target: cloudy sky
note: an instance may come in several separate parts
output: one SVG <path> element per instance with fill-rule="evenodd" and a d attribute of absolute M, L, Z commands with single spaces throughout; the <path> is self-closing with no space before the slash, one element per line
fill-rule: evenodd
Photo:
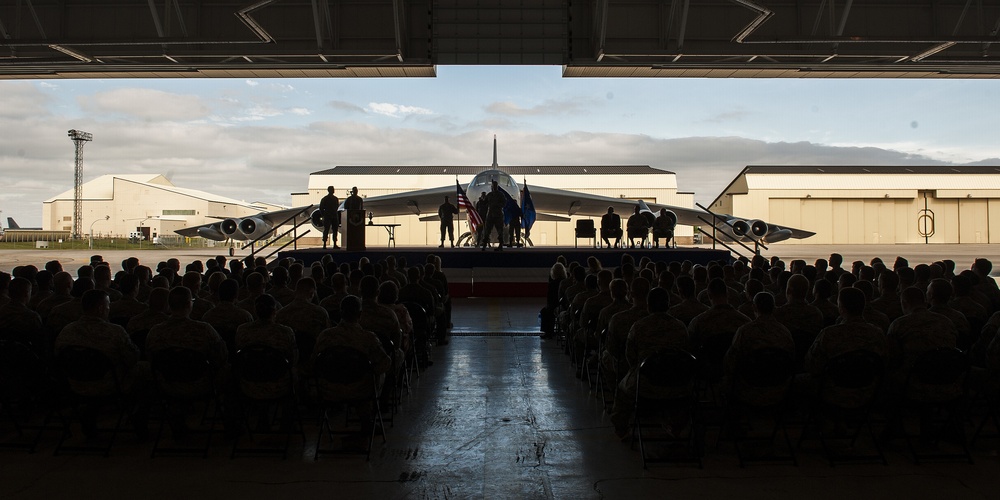
<path fill-rule="evenodd" d="M 696 192 L 696 201 L 710 202 L 746 164 L 856 165 L 1000 164 L 996 111 L 1000 106 L 1000 87 L 992 80 L 824 80 L 562 79 L 559 67 L 440 67 L 433 79 L 179 80 L 69 80 L 0 82 L 0 211 L 26 226 L 41 226 L 41 201 L 73 187 L 73 147 L 65 131 L 74 128 L 93 133 L 95 140 L 84 147 L 85 181 L 104 174 L 163 173 L 180 187 L 200 189 L 243 200 L 289 204 L 292 192 L 305 191 L 309 173 L 339 165 L 490 165 L 493 134 L 498 135 L 500 165 L 563 165 L 640 164 L 676 172 L 680 190 Z"/>

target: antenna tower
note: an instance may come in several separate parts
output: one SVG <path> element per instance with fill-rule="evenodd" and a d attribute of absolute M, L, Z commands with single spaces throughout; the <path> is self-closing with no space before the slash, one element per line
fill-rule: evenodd
<path fill-rule="evenodd" d="M 93 140 L 92 134 L 87 132 L 73 129 L 68 131 L 68 135 L 75 144 L 75 161 L 74 184 L 74 209 L 72 239 L 80 239 L 82 235 L 82 194 L 83 172 L 83 162 L 82 151 L 85 143 Z"/>

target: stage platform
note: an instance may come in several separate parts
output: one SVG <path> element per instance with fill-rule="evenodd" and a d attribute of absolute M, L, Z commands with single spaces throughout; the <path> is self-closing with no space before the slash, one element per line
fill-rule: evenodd
<path fill-rule="evenodd" d="M 730 261 L 732 257 L 729 251 L 703 248 L 639 249 L 616 249 L 581 247 L 544 247 L 504 248 L 502 252 L 489 248 L 484 251 L 474 247 L 446 248 L 412 247 L 377 248 L 370 247 L 364 251 L 353 251 L 312 248 L 279 252 L 279 258 L 290 257 L 304 262 L 307 266 L 329 253 L 335 261 L 355 263 L 362 257 L 368 257 L 373 263 L 391 255 L 405 259 L 409 266 L 425 262 L 428 255 L 435 254 L 441 256 L 443 269 L 449 280 L 452 297 L 542 297 L 546 295 L 549 270 L 559 256 L 585 264 L 589 256 L 596 256 L 604 267 L 613 268 L 619 266 L 623 252 L 632 255 L 637 262 L 643 257 L 665 262 L 689 260 L 696 264 L 706 264 L 712 261 Z"/>

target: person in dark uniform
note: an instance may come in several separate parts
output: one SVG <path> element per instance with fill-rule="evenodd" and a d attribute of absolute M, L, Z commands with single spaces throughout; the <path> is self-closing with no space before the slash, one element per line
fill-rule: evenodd
<path fill-rule="evenodd" d="M 522 246 L 521 237 L 521 229 L 523 212 L 515 203 L 509 208 L 512 211 L 509 226 L 510 230 L 509 243 L 509 247 Z"/>
<path fill-rule="evenodd" d="M 339 226 L 340 222 L 339 217 L 339 209 L 340 203 L 339 199 L 335 194 L 335 190 L 334 186 L 328 186 L 327 190 L 328 194 L 321 199 L 320 204 L 320 212 L 322 217 L 323 227 L 323 248 L 327 247 L 328 236 L 332 233 L 333 249 L 339 249 L 337 243 Z"/>
<path fill-rule="evenodd" d="M 486 200 L 486 193 L 484 192 L 480 194 L 480 198 L 476 201 L 475 208 L 481 217 L 485 217 L 487 214 L 488 208 Z M 488 231 L 483 223 L 476 231 L 477 241 L 477 245 L 481 245 L 485 235 Z"/>
<path fill-rule="evenodd" d="M 504 220 L 503 209 L 506 204 L 506 199 L 499 189 L 497 182 L 494 180 L 492 184 L 492 191 L 486 197 L 486 203 L 487 213 L 483 230 L 484 232 L 481 239 L 481 246 L 484 251 L 489 242 L 490 235 L 494 228 L 497 232 L 498 245 L 496 251 L 502 251 L 503 241 L 503 225 Z"/>
<path fill-rule="evenodd" d="M 673 238 L 676 221 L 675 216 L 662 207 L 659 214 L 654 221 L 652 229 L 653 248 L 659 248 L 659 238 L 665 239 L 665 248 L 670 248 L 670 243 Z"/>
<path fill-rule="evenodd" d="M 608 212 L 601 217 L 601 237 L 608 248 L 612 247 L 609 237 L 614 237 L 615 239 L 614 247 L 619 247 L 622 235 L 621 218 L 618 214 L 614 213 L 614 208 L 609 206 L 608 208 Z"/>
<path fill-rule="evenodd" d="M 363 200 L 358 194 L 358 188 L 353 186 L 351 190 L 351 194 L 345 201 L 345 210 L 363 210 Z"/>
<path fill-rule="evenodd" d="M 628 218 L 627 225 L 628 237 L 631 248 L 635 248 L 635 239 L 640 238 L 640 246 L 645 244 L 648 234 L 649 226 L 646 218 L 640 211 L 639 207 L 635 206 L 633 215 Z"/>
<path fill-rule="evenodd" d="M 454 234 L 453 223 L 454 215 L 458 214 L 459 212 L 458 208 L 449 202 L 449 197 L 445 196 L 444 203 L 439 207 L 438 214 L 440 221 L 440 225 L 441 243 L 438 248 L 443 248 L 444 246 L 445 233 L 447 232 L 451 247 L 454 248 Z"/>

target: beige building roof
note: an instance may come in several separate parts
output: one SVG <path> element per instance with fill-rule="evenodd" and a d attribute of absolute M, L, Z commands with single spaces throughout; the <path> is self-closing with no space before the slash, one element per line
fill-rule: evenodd
<path fill-rule="evenodd" d="M 221 196 L 203 191 L 194 189 L 182 188 L 175 186 L 161 174 L 110 174 L 101 176 L 83 184 L 83 200 L 110 200 L 114 198 L 114 183 L 115 179 L 131 182 L 211 202 L 238 205 L 256 209 L 261 208 L 254 204 Z M 74 189 L 70 189 L 45 201 L 45 203 L 51 203 L 61 200 L 72 200 L 74 196 Z"/>

